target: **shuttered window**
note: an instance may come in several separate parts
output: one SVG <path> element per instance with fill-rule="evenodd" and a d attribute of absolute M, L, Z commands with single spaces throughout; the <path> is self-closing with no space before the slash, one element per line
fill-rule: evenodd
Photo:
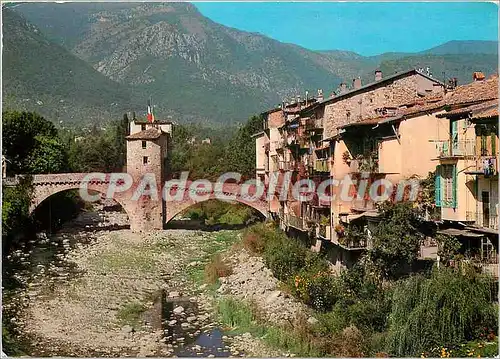
<path fill-rule="evenodd" d="M 441 186 L 441 207 L 456 208 L 457 204 L 456 197 L 457 199 L 456 178 L 456 165 L 441 165 L 441 180 L 440 178 Z"/>

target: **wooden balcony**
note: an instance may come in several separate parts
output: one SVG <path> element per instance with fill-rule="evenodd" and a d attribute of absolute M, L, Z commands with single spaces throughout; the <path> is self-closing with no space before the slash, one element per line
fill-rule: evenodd
<path fill-rule="evenodd" d="M 475 140 L 463 140 L 455 141 L 446 140 L 442 141 L 436 141 L 436 157 L 442 159 L 448 158 L 465 157 L 474 157 L 476 154 L 476 144 Z"/>
<path fill-rule="evenodd" d="M 287 215 L 286 216 L 288 225 L 297 229 L 301 230 L 305 230 L 307 229 L 304 223 L 304 219 L 301 217 L 299 217 L 289 214 Z"/>
<path fill-rule="evenodd" d="M 328 159 L 317 159 L 314 163 L 314 170 L 317 172 L 325 172 L 329 173 L 330 171 L 330 164 Z"/>

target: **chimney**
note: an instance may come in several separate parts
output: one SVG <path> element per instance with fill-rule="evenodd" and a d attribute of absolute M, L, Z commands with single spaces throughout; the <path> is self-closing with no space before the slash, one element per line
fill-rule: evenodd
<path fill-rule="evenodd" d="M 322 89 L 318 89 L 317 100 L 319 102 L 324 100 L 323 91 Z"/>
<path fill-rule="evenodd" d="M 484 73 L 480 72 L 474 72 L 473 75 L 473 80 L 474 82 L 479 81 L 481 81 L 485 79 L 485 77 Z"/>
<path fill-rule="evenodd" d="M 379 81 L 382 80 L 382 71 L 377 69 L 375 72 L 375 81 Z"/>
<path fill-rule="evenodd" d="M 343 82 L 340 85 L 340 94 L 342 94 L 346 92 L 347 92 L 347 84 Z"/>
<path fill-rule="evenodd" d="M 353 80 L 353 89 L 359 89 L 361 86 L 361 80 L 359 76 L 358 78 L 354 79 Z"/>

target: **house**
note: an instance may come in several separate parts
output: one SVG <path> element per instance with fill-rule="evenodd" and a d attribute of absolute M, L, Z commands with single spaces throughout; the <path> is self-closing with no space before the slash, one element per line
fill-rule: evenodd
<path fill-rule="evenodd" d="M 494 76 L 489 79 L 479 76 L 477 80 L 469 85 L 461 86 L 447 101 L 450 110 L 439 116 L 450 120 L 450 136 L 440 144 L 437 156 L 435 195 L 436 204 L 440 209 L 441 226 L 440 233 L 455 237 L 461 241 L 464 253 L 467 257 L 475 259 L 484 264 L 486 269 L 490 265 L 498 265 L 498 114 L 498 76 Z"/>

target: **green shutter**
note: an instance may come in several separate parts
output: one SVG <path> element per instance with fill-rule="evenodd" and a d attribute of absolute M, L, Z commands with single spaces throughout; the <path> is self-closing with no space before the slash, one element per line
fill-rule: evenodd
<path fill-rule="evenodd" d="M 457 208 L 457 170 L 456 165 L 453 165 L 452 185 L 453 194 L 451 195 L 453 196 L 452 201 L 452 208 Z"/>
<path fill-rule="evenodd" d="M 441 207 L 441 165 L 437 165 L 436 167 L 435 176 L 435 203 L 437 207 Z"/>

